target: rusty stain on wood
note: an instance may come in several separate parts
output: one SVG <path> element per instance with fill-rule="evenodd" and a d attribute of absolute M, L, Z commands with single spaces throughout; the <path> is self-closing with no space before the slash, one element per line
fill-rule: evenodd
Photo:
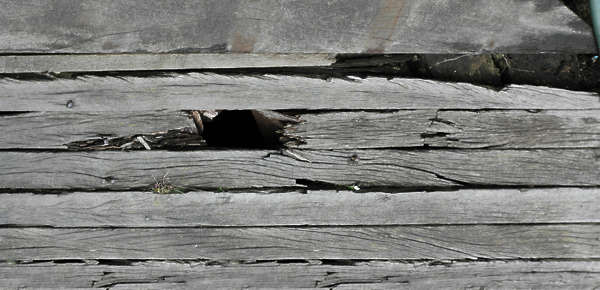
<path fill-rule="evenodd" d="M 235 32 L 231 43 L 231 52 L 238 53 L 248 53 L 253 51 L 256 40 L 252 37 L 244 35 L 238 32 Z"/>
<path fill-rule="evenodd" d="M 383 53 L 386 49 L 388 44 L 392 41 L 392 37 L 399 20 L 402 15 L 405 4 L 405 0 L 381 0 L 379 9 L 376 16 L 370 24 L 366 52 L 369 53 Z"/>

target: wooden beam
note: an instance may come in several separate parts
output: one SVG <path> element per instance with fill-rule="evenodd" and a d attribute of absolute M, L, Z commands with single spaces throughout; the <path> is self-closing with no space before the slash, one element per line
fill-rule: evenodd
<path fill-rule="evenodd" d="M 318 151 L 212 150 L 167 152 L 155 151 L 74 153 L 66 152 L 0 152 L 0 183 L 3 189 L 33 189 L 96 190 L 100 189 L 127 190 L 145 188 L 150 189 L 157 179 L 168 174 L 174 187 L 190 189 L 205 188 L 296 187 L 314 183 L 341 186 L 359 185 L 368 186 L 424 188 L 459 187 L 464 185 L 495 186 L 600 186 L 599 153 L 597 149 L 552 150 L 419 150 L 415 151 L 393 150 Z"/>
<path fill-rule="evenodd" d="M 15 2 L 3 1 L 0 6 L 0 53 L 116 53 L 229 52 L 266 53 L 442 53 L 492 52 L 531 53 L 547 52 L 578 53 L 595 53 L 595 46 L 590 27 L 558 0 L 536 0 L 532 1 L 506 0 L 501 2 L 489 0 L 477 0 L 454 2 L 441 2 L 434 0 L 397 1 L 393 0 L 355 0 L 347 1 L 333 0 L 311 3 L 277 0 L 249 1 L 233 0 L 224 2 L 219 0 L 150 2 L 139 0 L 127 3 L 115 0 L 98 2 L 91 0 L 78 1 L 58 0 L 49 5 L 45 0 L 25 0 Z"/>
<path fill-rule="evenodd" d="M 59 79 L 51 81 L 43 81 L 0 79 L 0 108 L 5 111 L 119 111 L 123 112 L 157 110 L 240 109 L 437 109 L 482 109 L 486 108 L 505 109 L 600 109 L 600 97 L 595 93 L 579 92 L 543 87 L 512 85 L 500 91 L 464 83 L 452 83 L 418 79 L 395 79 L 375 78 L 346 80 L 334 79 L 328 81 L 296 76 L 232 76 L 209 74 L 192 73 L 155 77 L 106 77 L 90 76 L 73 79 Z"/>
<path fill-rule="evenodd" d="M 440 260 L 457 259 L 575 259 L 579 258 L 594 259 L 600 258 L 600 225 L 567 224 L 563 225 L 465 225 L 437 226 L 392 226 L 376 227 L 364 226 L 342 227 L 297 227 L 185 228 L 116 228 L 112 229 L 92 228 L 59 229 L 45 228 L 0 228 L 0 251 L 4 260 L 114 259 L 166 259 L 255 260 L 311 259 L 374 259 L 411 260 L 434 259 Z"/>
<path fill-rule="evenodd" d="M 357 283 L 369 289 L 374 289 L 382 283 L 388 283 L 388 289 L 415 289 L 443 288 L 449 285 L 459 288 L 474 287 L 524 289 L 535 287 L 547 289 L 572 287 L 576 289 L 594 288 L 600 278 L 600 263 L 595 261 L 553 261 L 531 262 L 518 261 L 510 262 L 499 261 L 489 262 L 458 262 L 443 264 L 430 264 L 426 262 L 409 263 L 376 261 L 358 263 L 354 266 L 334 265 L 318 265 L 268 262 L 256 264 L 229 264 L 224 266 L 193 262 L 184 263 L 153 261 L 135 262 L 130 266 L 104 265 L 73 263 L 0 264 L 0 285 L 7 287 L 52 287 L 63 288 L 86 287 L 109 287 L 113 289 L 131 289 L 130 287 L 141 286 L 145 289 L 168 289 L 175 284 L 183 286 L 175 289 L 203 288 L 218 289 L 260 288 L 303 288 L 324 287 L 346 289 Z"/>
<path fill-rule="evenodd" d="M 285 130 L 285 135 L 292 140 L 285 145 L 292 147 L 307 149 L 343 149 L 413 147 L 488 148 L 557 148 L 600 147 L 600 110 L 554 110 L 536 111 L 514 110 L 472 111 L 453 111 L 416 110 L 389 113 L 377 112 L 342 112 L 315 114 L 307 113 L 299 116 L 304 122 L 297 124 L 290 124 Z"/>
<path fill-rule="evenodd" d="M 93 54 L 75 55 L 71 54 L 65 55 L 61 54 L 53 55 L 6 55 L 0 56 L 0 73 L 6 74 L 40 72 L 85 72 L 108 71 L 133 71 L 199 69 L 237 68 L 286 67 L 322 66 L 329 66 L 335 62 L 335 55 L 325 54 L 222 54 L 210 53 L 170 54 Z"/>
<path fill-rule="evenodd" d="M 392 225 L 504 224 L 519 223 L 600 223 L 600 213 L 597 209 L 600 202 L 600 189 L 549 188 L 524 190 L 513 189 L 475 190 L 463 190 L 443 192 L 416 192 L 393 194 L 376 192 L 356 193 L 345 191 L 309 191 L 305 193 L 292 192 L 271 194 L 249 193 L 192 192 L 185 194 L 160 195 L 147 192 L 79 192 L 59 195 L 31 194 L 0 194 L 0 225 L 24 226 L 79 227 L 148 227 L 257 226 Z"/>

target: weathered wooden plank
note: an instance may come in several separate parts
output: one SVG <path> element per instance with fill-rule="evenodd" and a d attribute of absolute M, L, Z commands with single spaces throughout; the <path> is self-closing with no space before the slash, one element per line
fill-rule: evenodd
<path fill-rule="evenodd" d="M 549 149 L 545 150 L 419 150 L 413 151 L 397 150 L 309 151 L 214 150 L 170 152 L 152 151 L 120 152 L 34 152 L 0 152 L 0 184 L 2 189 L 106 189 L 117 190 L 141 188 L 151 188 L 156 179 L 168 174 L 174 187 L 183 188 L 209 188 L 294 187 L 313 182 L 344 186 L 350 185 L 404 187 L 451 187 L 465 185 L 556 186 L 600 186 L 600 154 L 597 149 L 581 149 L 567 150 Z"/>
<path fill-rule="evenodd" d="M 0 109 L 7 111 L 124 111 L 222 109 L 421 109 L 442 108 L 465 109 L 499 108 L 508 109 L 600 109 L 600 98 L 596 93 L 578 92 L 542 87 L 512 85 L 501 91 L 464 83 L 453 83 L 416 79 L 398 79 L 372 78 L 350 81 L 339 79 L 325 80 L 294 76 L 280 76 L 270 75 L 255 77 L 191 73 L 157 77 L 104 77 L 90 76 L 73 79 L 59 79 L 51 81 L 41 81 L 0 79 Z"/>
<path fill-rule="evenodd" d="M 296 288 L 329 287 L 336 289 L 347 289 L 354 284 L 360 283 L 373 289 L 382 283 L 394 283 L 394 287 L 384 289 L 418 289 L 469 288 L 473 287 L 523 289 L 592 289 L 598 286 L 600 278 L 600 263 L 595 261 L 578 261 L 557 262 L 553 261 L 531 262 L 514 261 L 510 262 L 495 261 L 491 262 L 457 262 L 445 264 L 381 262 L 375 261 L 359 263 L 353 266 L 266 263 L 219 266 L 209 266 L 202 263 L 149 262 L 136 262 L 129 266 L 42 263 L 13 265 L 9 264 L 0 264 L 0 287 L 111 287 L 111 289 L 130 289 L 129 286 L 143 283 L 151 289 L 170 289 L 170 285 L 177 284 L 185 289 L 216 288 L 232 289 L 247 288 Z"/>
<path fill-rule="evenodd" d="M 385 262 L 374 261 L 359 263 L 353 266 L 266 263 L 252 264 L 229 264 L 225 266 L 210 266 L 196 262 L 184 263 L 150 261 L 134 263 L 130 266 L 115 266 L 107 265 L 38 263 L 32 264 L 0 264 L 0 287 L 103 287 L 112 286 L 111 289 L 129 289 L 128 286 L 143 283 L 151 289 L 162 286 L 167 289 L 174 284 L 178 284 L 186 289 L 214 288 L 234 289 L 245 288 L 278 288 L 284 287 L 295 288 L 330 287 L 337 289 L 347 289 L 354 284 L 360 283 L 364 286 L 370 285 L 374 289 L 382 283 L 395 283 L 394 286 L 386 289 L 425 289 L 485 287 L 490 288 L 531 289 L 592 289 L 597 286 L 600 279 L 600 263 L 595 261 L 577 261 L 557 262 L 553 261 L 531 262 L 514 261 L 510 262 L 497 261 L 489 262 L 458 262 L 442 264 Z"/>
<path fill-rule="evenodd" d="M 405 110 L 389 113 L 371 112 L 307 113 L 301 115 L 302 123 L 289 125 L 283 134 L 290 140 L 286 145 L 294 148 L 311 149 L 354 149 L 431 146 L 457 148 L 487 148 L 491 147 L 510 148 L 567 148 L 600 147 L 600 110 L 561 110 L 527 111 L 522 110 L 466 111 Z M 147 111 L 143 112 L 40 112 L 0 115 L 0 127 L 5 133 L 0 141 L 0 149 L 44 149 L 63 149 L 69 142 L 99 140 L 162 132 L 170 130 L 195 127 L 186 113 L 175 111 Z"/>
<path fill-rule="evenodd" d="M 449 3 L 432 0 L 423 1 L 365 0 L 339 1 L 334 0 L 315 2 L 271 0 L 253 1 L 232 0 L 174 1 L 151 3 L 144 1 L 126 2 L 115 0 L 99 2 L 91 0 L 79 1 L 57 0 L 49 4 L 42 0 L 2 1 L 0 18 L 0 53 L 105 53 L 128 52 L 248 52 L 271 53 L 293 52 L 400 53 L 406 52 L 449 53 L 492 51 L 529 53 L 542 52 L 594 53 L 595 47 L 590 28 L 558 0 L 506 1 L 473 0 Z"/>
<path fill-rule="evenodd" d="M 510 148 L 557 148 L 580 147 L 600 147 L 600 111 L 587 110 L 585 111 L 546 111 L 538 112 L 508 111 L 470 112 L 440 111 L 428 130 L 429 136 L 425 143 L 435 146 L 467 148 L 483 148 L 487 147 Z"/>
<path fill-rule="evenodd" d="M 63 149 L 68 147 L 64 144 L 77 141 L 84 141 L 108 139 L 133 135 L 157 133 L 194 126 L 193 122 L 186 113 L 175 111 L 150 111 L 130 113 L 121 112 L 109 113 L 87 112 L 35 112 L 19 114 L 0 115 L 0 130 L 4 133 L 0 141 L 0 148 L 5 149 L 15 148 L 26 149 Z"/>
<path fill-rule="evenodd" d="M 292 192 L 275 194 L 194 192 L 176 195 L 159 195 L 146 192 L 80 192 L 62 195 L 0 194 L 0 224 L 15 226 L 90 227 L 158 227 L 241 226 L 362 225 L 431 225 L 476 224 L 543 223 L 600 223 L 600 213 L 597 208 L 600 203 L 600 189 L 562 188 L 551 189 L 509 190 L 461 190 L 449 192 L 416 192 L 397 194 L 371 192 L 363 193 L 328 191 L 309 191 L 305 194 Z"/>
<path fill-rule="evenodd" d="M 437 110 L 406 110 L 391 113 L 375 112 L 342 112 L 315 114 L 308 113 L 300 115 L 301 123 L 288 125 L 284 129 L 283 135 L 291 140 L 284 144 L 289 147 L 316 149 L 337 149 L 378 148 L 405 147 L 424 147 L 424 140 L 423 135 L 436 115 Z"/>
<path fill-rule="evenodd" d="M 451 259 L 574 258 L 600 258 L 600 225 L 565 224 L 561 225 L 463 225 L 441 226 L 388 226 L 380 227 L 362 226 L 340 227 L 251 227 L 229 228 L 116 228 L 112 229 L 92 228 L 61 229 L 43 228 L 0 228 L 0 253 L 5 260 L 105 259 L 191 259 L 238 260 L 323 259 Z"/>
<path fill-rule="evenodd" d="M 346 149 L 369 148 L 413 147 L 427 146 L 459 148 L 487 148 L 491 147 L 508 148 L 559 148 L 600 147 L 600 110 L 557 110 L 535 111 L 516 110 L 470 111 L 447 111 L 417 110 L 386 113 L 376 112 L 348 112 L 301 115 L 302 123 L 289 125 L 283 133 L 292 140 L 285 145 L 297 148 L 320 149 Z"/>
<path fill-rule="evenodd" d="M 0 56 L 0 73 L 60 72 L 80 72 L 115 71 L 162 70 L 195 69 L 228 68 L 290 67 L 317 66 L 329 66 L 335 62 L 335 56 L 328 54 L 222 54 L 210 53 L 170 54 L 115 54 L 53 55 L 6 55 Z"/>

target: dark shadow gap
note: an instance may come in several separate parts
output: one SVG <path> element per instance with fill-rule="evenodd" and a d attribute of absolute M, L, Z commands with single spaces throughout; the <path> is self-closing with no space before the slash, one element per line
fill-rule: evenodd
<path fill-rule="evenodd" d="M 0 78 L 27 80 L 38 80 L 73 79 L 86 76 L 115 77 L 166 77 L 180 74 L 195 73 L 211 73 L 234 76 L 248 76 L 261 77 L 268 74 L 275 75 L 296 76 L 323 79 L 339 78 L 354 81 L 350 77 L 366 78 L 370 77 L 399 78 L 415 78 L 454 82 L 465 82 L 500 90 L 511 84 L 546 86 L 581 91 L 600 91 L 600 61 L 594 59 L 594 54 L 338 54 L 336 58 L 336 62 L 330 66 L 298 67 L 239 68 L 231 69 L 207 69 L 116 71 L 88 72 L 59 72 L 0 74 Z"/>

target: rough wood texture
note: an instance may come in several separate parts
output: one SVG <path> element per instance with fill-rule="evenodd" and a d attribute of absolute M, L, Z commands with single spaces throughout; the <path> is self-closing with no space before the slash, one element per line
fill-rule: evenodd
<path fill-rule="evenodd" d="M 418 79 L 395 79 L 375 78 L 347 80 L 333 79 L 329 81 L 295 76 L 278 76 L 270 75 L 255 77 L 191 73 L 163 77 L 99 77 L 91 76 L 74 79 L 61 79 L 50 81 L 33 81 L 0 79 L 0 109 L 7 111 L 121 111 L 227 109 L 418 109 L 444 108 L 465 109 L 500 108 L 513 109 L 600 109 L 600 98 L 596 93 L 570 91 L 543 87 L 512 85 L 500 91 L 464 83 L 449 83 Z"/>
<path fill-rule="evenodd" d="M 309 191 L 305 194 L 293 192 L 272 194 L 246 193 L 191 192 L 186 194 L 160 195 L 143 192 L 79 192 L 59 195 L 7 194 L 0 195 L 0 225 L 25 226 L 82 227 L 178 227 L 223 226 L 362 225 L 420 225 L 536 223 L 600 223 L 600 213 L 597 209 L 600 202 L 600 189 L 561 188 L 547 189 L 515 190 L 463 190 L 444 192 L 415 192 L 399 194 L 338 192 L 334 191 Z"/>
<path fill-rule="evenodd" d="M 578 149 L 574 150 L 420 150 L 414 151 L 392 150 L 317 151 L 274 151 L 248 150 L 160 152 L 156 151 L 119 152 L 45 153 L 17 152 L 0 152 L 0 183 L 3 189 L 27 189 L 44 188 L 67 189 L 108 189 L 117 190 L 137 188 L 150 188 L 155 182 L 154 177 L 159 178 L 168 174 L 174 186 L 184 188 L 232 188 L 300 186 L 312 182 L 345 185 L 400 187 L 449 187 L 467 185 L 558 186 L 600 186 L 600 151 L 596 149 Z"/>
<path fill-rule="evenodd" d="M 298 148 L 319 149 L 347 149 L 370 148 L 413 147 L 426 146 L 460 148 L 559 148 L 600 147 L 600 110 L 565 110 L 529 111 L 522 110 L 466 111 L 447 111 L 417 110 L 415 111 L 400 111 L 391 113 L 371 112 L 349 112 L 300 115 L 303 123 L 289 125 L 285 130 L 285 135 L 293 140 L 285 145 Z M 302 141 L 299 145 L 298 140 Z"/>
<path fill-rule="evenodd" d="M 354 149 L 410 147 L 488 148 L 492 147 L 522 149 L 549 148 L 567 148 L 600 147 L 600 110 L 555 110 L 533 111 L 517 110 L 465 111 L 404 110 L 390 113 L 373 112 L 306 113 L 301 115 L 302 123 L 289 125 L 285 130 L 285 136 L 291 140 L 285 144 L 293 148 L 312 149 Z M 0 128 L 5 133 L 0 141 L 0 149 L 63 149 L 69 142 L 97 140 L 161 132 L 176 129 L 193 127 L 193 123 L 185 113 L 176 111 L 148 111 L 135 113 L 115 112 L 40 112 L 0 115 Z"/>
<path fill-rule="evenodd" d="M 211 53 L 201 54 L 194 53 L 190 54 L 119 54 L 97 55 L 8 55 L 0 56 L 0 73 L 58 72 L 80 72 L 113 71 L 160 70 L 230 68 L 286 67 L 319 66 L 328 66 L 335 62 L 334 56 L 327 54 L 217 54 Z"/>
<path fill-rule="evenodd" d="M 145 112 L 125 113 L 121 112 L 109 113 L 87 112 L 37 112 L 18 114 L 0 115 L 0 131 L 4 132 L 0 142 L 0 148 L 5 149 L 15 148 L 28 149 L 62 149 L 67 148 L 66 144 L 76 141 L 109 139 L 117 137 L 163 132 L 170 130 L 188 127 L 193 127 L 193 123 L 186 113 L 175 111 Z"/>
<path fill-rule="evenodd" d="M 263 263 L 244 265 L 209 266 L 202 263 L 148 262 L 135 262 L 130 266 L 93 265 L 80 263 L 66 264 L 43 263 L 18 265 L 0 264 L 0 286 L 9 287 L 102 287 L 114 286 L 110 289 L 130 289 L 129 286 L 164 287 L 151 289 L 169 289 L 174 282 L 180 285 L 179 289 L 221 288 L 226 289 L 283 287 L 298 288 L 329 287 L 336 289 L 349 289 L 353 284 L 362 283 L 363 289 L 376 289 L 377 283 L 394 283 L 392 287 L 385 289 L 414 289 L 469 288 L 552 289 L 593 289 L 599 285 L 600 275 L 600 263 L 595 261 L 567 262 L 457 262 L 449 264 L 434 265 L 426 263 L 364 262 L 353 266 Z"/>
<path fill-rule="evenodd" d="M 318 259 L 475 259 L 479 258 L 492 259 L 531 258 L 539 259 L 570 258 L 600 258 L 600 225 L 567 224 L 563 225 L 462 225 L 440 226 L 395 226 L 373 227 L 368 226 L 344 227 L 298 227 L 184 228 L 118 228 L 112 229 L 90 228 L 62 229 L 36 228 L 0 228 L 0 252 L 4 260 L 108 259 L 186 259 L 241 260 Z"/>
<path fill-rule="evenodd" d="M 158 3 L 139 1 L 127 2 L 116 0 L 98 2 L 91 0 L 80 1 L 56 0 L 49 4 L 43 0 L 1 1 L 0 28 L 0 53 L 55 53 L 178 52 L 249 52 L 272 53 L 294 52 L 399 53 L 406 52 L 451 53 L 492 51 L 529 53 L 544 52 L 595 53 L 595 44 L 589 27 L 558 0 L 540 0 L 530 1 L 508 0 L 503 1 L 479 0 L 452 2 L 433 0 L 396 1 L 392 0 L 333 0 L 313 2 L 272 0 L 252 1 L 235 0 L 165 1 Z"/>

